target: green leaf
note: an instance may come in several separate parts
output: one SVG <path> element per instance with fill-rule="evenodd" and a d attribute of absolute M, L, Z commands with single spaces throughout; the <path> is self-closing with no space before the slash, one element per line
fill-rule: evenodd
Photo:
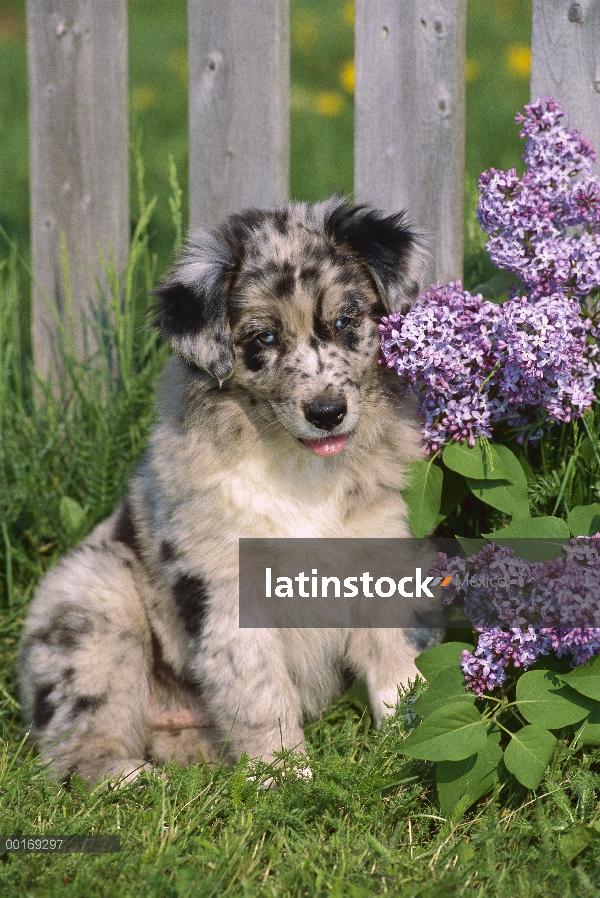
<path fill-rule="evenodd" d="M 59 512 L 61 523 L 65 530 L 70 534 L 76 533 L 83 524 L 85 517 L 85 510 L 77 501 L 67 496 L 63 496 L 60 501 L 59 508 Z"/>
<path fill-rule="evenodd" d="M 512 451 L 502 444 L 489 443 L 488 447 L 492 456 L 494 469 L 503 470 L 505 474 L 496 473 L 492 479 L 489 475 L 486 479 L 493 482 L 486 488 L 480 479 L 471 478 L 476 488 L 485 495 L 477 496 L 492 506 L 515 516 L 524 517 L 530 517 L 529 501 L 527 494 L 527 479 L 519 460 Z M 472 491 L 474 487 L 470 484 Z"/>
<path fill-rule="evenodd" d="M 498 777 L 498 766 L 503 754 L 500 744 L 500 730 L 494 727 L 488 736 L 485 744 L 481 750 L 467 759 L 455 761 L 441 761 L 436 764 L 436 782 L 441 812 L 446 816 L 451 815 L 463 797 L 468 799 L 468 807 L 489 791 Z"/>
<path fill-rule="evenodd" d="M 469 864 L 477 855 L 477 851 L 470 843 L 465 840 L 461 840 L 456 847 L 459 863 L 463 865 Z"/>
<path fill-rule="evenodd" d="M 484 299 L 498 303 L 508 299 L 509 288 L 519 282 L 512 272 L 505 270 L 499 272 L 486 282 L 479 285 L 471 290 L 471 294 L 474 296 L 480 293 Z"/>
<path fill-rule="evenodd" d="M 469 447 L 467 443 L 451 443 L 445 448 L 443 459 L 447 467 L 465 476 L 467 484 L 476 497 L 488 504 L 517 518 L 529 518 L 530 514 L 526 477 L 520 462 L 513 452 L 502 444 L 489 443 L 481 440 L 473 447 Z"/>
<path fill-rule="evenodd" d="M 513 455 L 506 447 L 487 442 L 481 439 L 471 448 L 467 442 L 451 442 L 444 447 L 443 462 L 447 467 L 466 477 L 477 479 L 504 479 L 512 482 L 509 470 L 505 466 L 503 462 L 506 453 Z"/>
<path fill-rule="evenodd" d="M 440 672 L 449 668 L 453 668 L 460 670 L 461 652 L 466 649 L 473 651 L 474 645 L 460 642 L 447 642 L 433 647 L 420 654 L 415 660 L 415 665 L 424 678 L 430 683 L 438 676 Z"/>
<path fill-rule="evenodd" d="M 460 760 L 478 752 L 485 744 L 487 737 L 485 724 L 476 708 L 470 704 L 462 701 L 452 703 L 431 713 L 404 741 L 399 749 L 401 753 L 410 757 L 433 761 Z"/>
<path fill-rule="evenodd" d="M 457 536 L 456 538 L 464 552 L 466 556 L 473 555 L 479 553 L 484 546 L 488 544 L 487 539 L 477 539 Z"/>
<path fill-rule="evenodd" d="M 464 478 L 449 469 L 445 469 L 444 474 L 440 512 L 436 523 L 439 523 L 455 511 L 456 508 L 469 493 L 469 488 Z"/>
<path fill-rule="evenodd" d="M 559 846 L 562 853 L 569 863 L 591 843 L 600 837 L 600 834 L 593 824 L 591 826 L 577 825 L 570 828 L 568 832 L 563 835 L 559 839 Z"/>
<path fill-rule="evenodd" d="M 578 732 L 577 737 L 578 744 L 594 746 L 600 745 L 600 706 L 590 712 L 589 716 L 585 719 L 581 728 Z"/>
<path fill-rule="evenodd" d="M 424 718 L 428 716 L 434 711 L 449 704 L 450 702 L 463 701 L 474 703 L 475 699 L 474 693 L 466 691 L 464 676 L 459 665 L 442 670 L 430 683 L 430 686 L 416 700 L 410 708 Z"/>
<path fill-rule="evenodd" d="M 516 521 L 501 530 L 483 535 L 497 543 L 499 538 L 506 539 L 545 539 L 550 538 L 569 539 L 571 534 L 568 524 L 564 520 L 551 516 L 544 516 L 523 520 Z"/>
<path fill-rule="evenodd" d="M 593 444 L 589 437 L 585 437 L 578 446 L 578 456 L 584 461 L 588 468 L 592 466 L 595 454 Z"/>
<path fill-rule="evenodd" d="M 532 670 L 522 675 L 517 682 L 516 695 L 517 705 L 520 711 L 529 723 L 539 725 L 549 729 L 556 729 L 575 724 L 584 719 L 595 706 L 594 701 L 581 695 L 569 686 L 561 685 L 560 678 L 551 670 Z"/>
<path fill-rule="evenodd" d="M 568 673 L 560 676 L 561 681 L 576 690 L 584 696 L 600 701 L 600 656 L 595 656 L 582 665 Z"/>
<path fill-rule="evenodd" d="M 567 522 L 571 532 L 574 537 L 581 536 L 591 536 L 600 531 L 600 504 L 595 503 L 585 506 L 577 506 L 572 509 L 568 515 Z"/>
<path fill-rule="evenodd" d="M 523 473 L 524 485 L 516 485 L 506 480 L 489 480 L 466 478 L 466 482 L 474 495 L 483 502 L 518 519 L 530 518 L 530 510 L 525 478 Z"/>
<path fill-rule="evenodd" d="M 556 674 L 566 674 L 572 670 L 569 656 L 563 656 L 559 658 L 555 655 L 551 654 L 546 656 L 540 656 L 536 662 L 532 665 L 531 670 L 548 670 L 552 671 Z"/>
<path fill-rule="evenodd" d="M 410 525 L 416 537 L 421 538 L 427 535 L 437 523 L 441 502 L 443 478 L 443 473 L 441 468 L 431 461 L 417 461 L 410 465 L 407 472 L 408 486 L 401 492 L 407 507 Z"/>
<path fill-rule="evenodd" d="M 535 789 L 539 786 L 545 770 L 549 763 L 558 742 L 555 736 L 541 726 L 535 725 L 527 725 L 513 735 L 504 753 L 504 763 L 507 768 L 521 784 L 530 789 Z"/>

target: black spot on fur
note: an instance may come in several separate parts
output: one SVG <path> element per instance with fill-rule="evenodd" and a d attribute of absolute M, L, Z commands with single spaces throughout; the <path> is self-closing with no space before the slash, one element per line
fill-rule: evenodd
<path fill-rule="evenodd" d="M 76 671 L 74 667 L 69 667 L 64 670 L 62 674 L 63 680 L 67 683 L 71 683 L 75 676 Z"/>
<path fill-rule="evenodd" d="M 151 649 L 152 653 L 151 670 L 151 676 L 156 684 L 170 693 L 175 688 L 191 692 L 197 695 L 201 693 L 200 686 L 184 676 L 177 674 L 173 667 L 165 660 L 160 642 L 154 631 L 151 631 Z"/>
<path fill-rule="evenodd" d="M 315 265 L 305 265 L 300 268 L 298 277 L 301 284 L 307 288 L 312 288 L 321 279 L 322 271 Z"/>
<path fill-rule="evenodd" d="M 85 712 L 94 712 L 107 703 L 108 697 L 106 693 L 101 695 L 83 695 L 78 697 L 75 702 L 71 711 L 70 717 L 73 719 L 81 714 Z"/>
<path fill-rule="evenodd" d="M 24 648 L 28 650 L 31 646 L 37 642 L 54 646 L 67 651 L 77 648 L 80 644 L 83 637 L 93 632 L 94 626 L 92 618 L 79 607 L 66 603 L 57 606 L 50 618 L 47 628 L 33 632 L 23 641 Z"/>
<path fill-rule="evenodd" d="M 340 286 L 350 286 L 356 284 L 357 276 L 357 272 L 355 266 L 351 266 L 349 267 L 344 267 L 337 270 L 335 274 L 335 283 Z"/>
<path fill-rule="evenodd" d="M 196 333 L 206 327 L 212 319 L 216 311 L 217 303 L 214 297 L 211 302 L 204 291 L 194 290 L 178 281 L 165 284 L 156 292 L 159 299 L 158 311 L 153 323 L 166 338 L 180 337 Z M 221 296 L 222 290 L 219 290 L 217 295 Z"/>
<path fill-rule="evenodd" d="M 344 693 L 347 692 L 356 680 L 356 674 L 349 666 L 345 665 L 342 667 L 341 674 L 342 686 Z"/>
<path fill-rule="evenodd" d="M 338 343 L 347 351 L 355 352 L 360 345 L 360 338 L 354 327 L 349 326 L 338 332 L 337 337 Z"/>
<path fill-rule="evenodd" d="M 176 553 L 175 547 L 167 541 L 162 541 L 160 549 L 160 558 L 163 563 L 167 563 L 175 557 Z"/>
<path fill-rule="evenodd" d="M 323 319 L 323 296 L 321 292 L 317 298 L 316 304 L 313 316 L 313 332 L 318 341 L 325 342 L 331 340 L 331 334 L 330 330 Z"/>
<path fill-rule="evenodd" d="M 284 236 L 287 232 L 289 223 L 289 214 L 288 209 L 282 208 L 274 210 L 271 214 L 273 224 L 277 232 Z"/>
<path fill-rule="evenodd" d="M 166 686 L 170 685 L 178 678 L 172 666 L 165 661 L 160 643 L 156 635 L 153 630 L 151 634 L 152 658 L 152 666 L 151 671 L 153 678 L 161 685 Z"/>
<path fill-rule="evenodd" d="M 293 267 L 289 263 L 285 263 L 282 267 L 282 269 L 271 288 L 274 295 L 279 298 L 290 296 L 295 292 L 296 284 Z"/>
<path fill-rule="evenodd" d="M 142 558 L 141 548 L 132 514 L 130 503 L 127 498 L 123 505 L 115 526 L 113 537 L 114 540 L 127 546 L 140 561 Z"/>
<path fill-rule="evenodd" d="M 415 242 L 415 236 L 406 223 L 405 212 L 387 216 L 376 210 L 372 210 L 363 205 L 351 205 L 341 200 L 328 216 L 325 222 L 325 233 L 337 243 L 350 249 L 364 264 L 368 272 L 378 280 L 386 289 L 398 281 L 402 274 L 406 273 L 409 254 Z"/>
<path fill-rule="evenodd" d="M 244 345 L 243 350 L 243 357 L 245 366 L 250 370 L 254 372 L 260 371 L 267 363 L 267 351 L 257 340 L 252 340 Z"/>
<path fill-rule="evenodd" d="M 197 637 L 201 632 L 206 612 L 206 606 L 209 596 L 206 581 L 201 577 L 182 574 L 173 586 L 173 596 L 179 613 L 182 619 L 186 632 L 192 637 Z"/>
<path fill-rule="evenodd" d="M 55 687 L 55 684 L 45 684 L 38 687 L 35 693 L 33 707 L 32 717 L 35 728 L 39 730 L 45 728 L 51 720 L 56 710 L 54 706 L 49 700 L 49 696 Z"/>

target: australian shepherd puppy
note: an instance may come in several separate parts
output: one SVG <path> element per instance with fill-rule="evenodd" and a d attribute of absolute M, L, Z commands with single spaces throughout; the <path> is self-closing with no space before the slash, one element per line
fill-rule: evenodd
<path fill-rule="evenodd" d="M 408 464 L 421 456 L 414 412 L 398 394 L 396 375 L 379 364 L 379 317 L 407 306 L 415 297 L 416 240 L 401 214 L 391 216 L 335 198 L 318 205 L 290 204 L 277 209 L 234 214 L 217 230 L 192 234 L 179 262 L 159 291 L 154 324 L 176 352 L 161 378 L 158 421 L 144 460 L 121 507 L 45 577 L 32 604 L 24 629 L 20 658 L 21 700 L 34 737 L 58 776 L 74 771 L 92 781 L 107 775 L 131 779 L 143 766 L 171 758 L 184 765 L 243 753 L 269 761 L 283 747 L 303 751 L 303 713 L 316 714 L 342 693 L 345 670 L 367 682 L 375 724 L 396 705 L 397 687 L 413 675 L 419 641 L 400 629 L 240 629 L 238 618 L 238 540 L 242 537 L 410 537 L 402 489 Z"/>

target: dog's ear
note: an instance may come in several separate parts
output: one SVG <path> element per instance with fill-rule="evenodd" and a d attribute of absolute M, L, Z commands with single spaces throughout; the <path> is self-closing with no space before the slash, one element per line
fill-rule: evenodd
<path fill-rule="evenodd" d="M 387 313 L 398 311 L 414 301 L 419 290 L 419 270 L 421 262 L 422 244 L 418 236 L 407 223 L 405 211 L 386 216 L 381 212 L 364 205 L 350 205 L 347 201 L 336 199 L 326 211 L 324 219 L 324 231 L 335 243 L 349 249 L 367 271 L 385 308 Z"/>
<path fill-rule="evenodd" d="M 247 231 L 232 217 L 223 227 L 212 232 L 196 232 L 190 238 L 183 252 L 182 257 L 165 282 L 157 291 L 156 315 L 153 324 L 179 355 L 192 364 L 206 371 L 221 384 L 231 375 L 234 362 L 234 346 L 227 314 L 228 298 L 232 284 L 243 257 Z"/>

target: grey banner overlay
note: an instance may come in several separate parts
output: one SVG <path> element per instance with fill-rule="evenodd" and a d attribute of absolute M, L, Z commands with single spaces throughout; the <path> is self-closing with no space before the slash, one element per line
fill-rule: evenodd
<path fill-rule="evenodd" d="M 502 629 L 536 627 L 600 627 L 600 562 L 592 541 L 561 539 L 522 539 L 490 540 L 409 538 L 403 539 L 243 539 L 239 540 L 240 628 L 373 628 L 463 628 L 473 626 Z"/>
<path fill-rule="evenodd" d="M 13 836 L 0 836 L 0 854 L 21 853 L 120 853 L 120 837 L 112 835 L 15 835 Z"/>

